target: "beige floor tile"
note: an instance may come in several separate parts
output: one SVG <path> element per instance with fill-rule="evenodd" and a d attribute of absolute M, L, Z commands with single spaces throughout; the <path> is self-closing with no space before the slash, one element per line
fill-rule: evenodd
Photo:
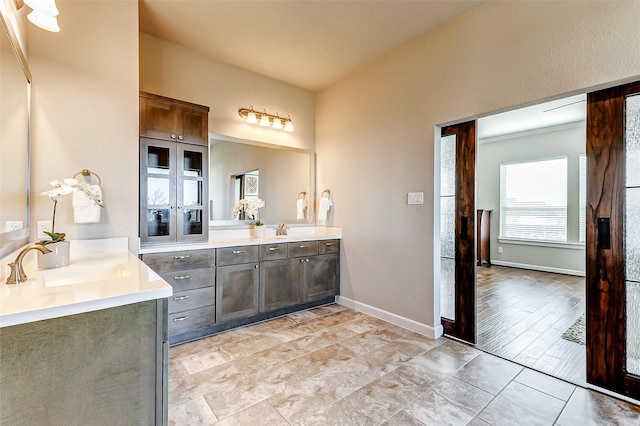
<path fill-rule="evenodd" d="M 292 314 L 251 326 L 243 327 L 170 349 L 169 407 L 172 424 L 192 424 L 251 425 L 330 425 L 351 426 L 359 424 L 423 425 L 467 424 L 471 426 L 537 424 L 552 424 L 559 415 L 558 426 L 599 424 L 640 425 L 640 408 L 545 376 L 482 353 L 470 346 L 443 338 L 433 340 L 362 313 L 332 304 L 315 309 Z"/>
<path fill-rule="evenodd" d="M 568 402 L 558 420 L 558 424 L 562 426 L 597 426 L 601 425 L 634 426 L 640 425 L 640 407 L 632 405 L 616 399 L 608 397 L 597 392 L 577 387 Z"/>
<path fill-rule="evenodd" d="M 555 378 L 529 369 L 524 369 L 514 380 L 518 382 L 564 401 L 568 401 L 570 397 L 576 388 L 576 386 L 567 382 Z"/>
<path fill-rule="evenodd" d="M 516 382 L 512 382 L 503 390 L 494 399 L 477 417 L 482 420 L 488 423 L 496 426 L 521 424 L 531 426 L 553 425 L 564 406 L 564 402 L 558 399 Z"/>
<path fill-rule="evenodd" d="M 290 424 L 266 401 L 262 401 L 250 407 L 224 419 L 215 424 L 218 426 L 228 426 L 251 425 L 287 426 Z"/>
<path fill-rule="evenodd" d="M 169 426 L 207 426 L 212 425 L 217 422 L 217 418 L 208 405 L 203 397 L 196 397 L 196 398 L 177 404 L 171 406 L 169 410 Z"/>
<path fill-rule="evenodd" d="M 458 370 L 454 375 L 454 377 L 492 394 L 496 395 L 515 377 L 523 370 L 523 368 L 511 362 L 507 361 L 486 353 L 482 353 Z"/>

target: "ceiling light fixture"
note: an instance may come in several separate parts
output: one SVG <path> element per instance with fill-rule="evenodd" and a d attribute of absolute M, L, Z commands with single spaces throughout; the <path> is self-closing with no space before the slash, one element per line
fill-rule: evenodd
<path fill-rule="evenodd" d="M 52 32 L 59 32 L 60 28 L 58 24 L 57 17 L 59 13 L 54 0 L 25 0 L 25 4 L 33 10 L 27 17 L 30 22 L 43 29 Z"/>
<path fill-rule="evenodd" d="M 282 129 L 286 131 L 293 131 L 293 125 L 290 116 L 286 118 L 280 117 L 278 113 L 274 115 L 267 113 L 265 108 L 262 112 L 256 112 L 251 105 L 250 108 L 240 108 L 238 111 L 239 116 L 244 119 L 249 123 L 255 124 L 258 123 L 262 126 L 269 126 L 275 129 Z"/>

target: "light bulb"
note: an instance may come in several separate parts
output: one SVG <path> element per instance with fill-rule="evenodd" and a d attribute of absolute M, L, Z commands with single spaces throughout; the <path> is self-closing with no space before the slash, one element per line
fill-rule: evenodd
<path fill-rule="evenodd" d="M 284 130 L 286 131 L 290 131 L 290 132 L 294 130 L 294 128 L 291 120 L 289 116 L 285 122 Z"/>
<path fill-rule="evenodd" d="M 282 129 L 283 127 L 281 118 L 276 114 L 276 118 L 274 118 L 272 126 L 272 128 L 277 129 Z"/>
<path fill-rule="evenodd" d="M 264 127 L 271 126 L 271 124 L 269 118 L 267 115 L 266 110 L 262 114 L 260 122 L 260 126 L 266 126 Z"/>
<path fill-rule="evenodd" d="M 252 109 L 247 115 L 247 122 L 250 123 L 254 124 L 258 122 L 256 114 Z"/>

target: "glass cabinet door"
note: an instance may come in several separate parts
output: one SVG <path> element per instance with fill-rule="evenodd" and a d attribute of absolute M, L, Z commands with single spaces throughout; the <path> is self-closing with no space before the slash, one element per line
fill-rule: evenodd
<path fill-rule="evenodd" d="M 141 205 L 140 234 L 143 240 L 169 241 L 175 238 L 176 232 L 175 225 L 175 194 L 176 190 L 174 178 L 175 174 L 175 143 L 165 142 L 157 140 L 141 139 L 141 154 L 140 158 L 141 180 L 141 190 L 140 201 Z"/>
<path fill-rule="evenodd" d="M 190 239 L 201 240 L 208 235 L 208 229 L 207 206 L 204 201 L 208 188 L 208 179 L 206 163 L 208 159 L 208 148 L 203 146 L 178 144 L 177 191 L 177 212 L 178 218 L 177 223 L 179 239 Z"/>

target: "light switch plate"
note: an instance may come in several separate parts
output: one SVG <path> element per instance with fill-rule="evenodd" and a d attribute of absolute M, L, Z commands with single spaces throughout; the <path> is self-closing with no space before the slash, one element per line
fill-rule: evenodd
<path fill-rule="evenodd" d="M 424 193 L 422 192 L 409 192 L 407 198 L 407 203 L 410 205 L 420 205 L 424 204 Z"/>

